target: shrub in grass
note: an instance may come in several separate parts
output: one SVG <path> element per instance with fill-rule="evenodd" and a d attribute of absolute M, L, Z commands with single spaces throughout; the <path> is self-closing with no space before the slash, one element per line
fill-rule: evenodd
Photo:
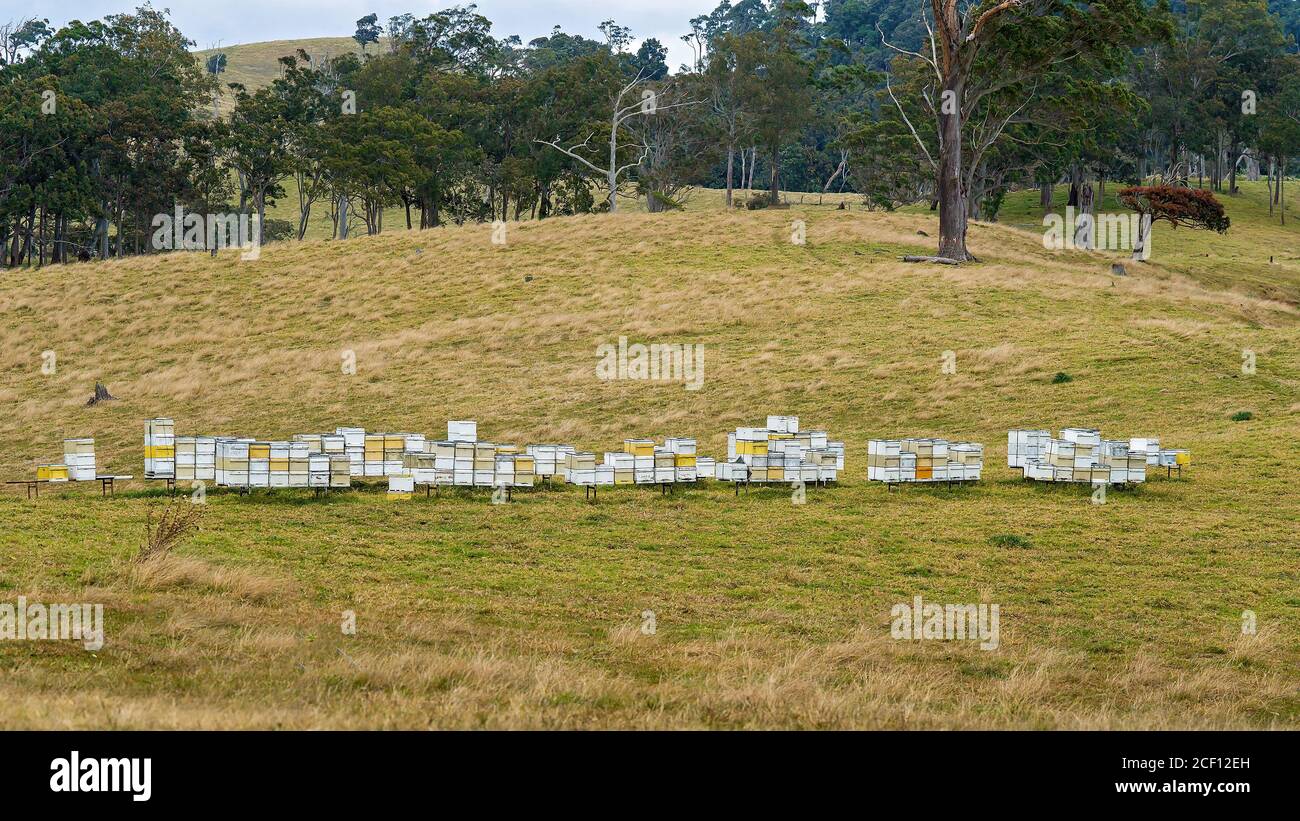
<path fill-rule="evenodd" d="M 1026 538 L 1021 536 L 1010 534 L 1001 534 L 990 537 L 989 542 L 996 547 L 1014 549 L 1027 549 L 1031 546 L 1031 542 Z"/>
<path fill-rule="evenodd" d="M 1073 377 L 1064 372 L 1057 372 L 1052 379 L 1052 384 L 1059 384 L 1068 383 L 1073 381 Z"/>
<path fill-rule="evenodd" d="M 145 539 L 135 559 L 138 564 L 164 558 L 189 535 L 198 529 L 203 515 L 203 507 L 191 503 L 188 496 L 181 495 L 172 498 L 158 513 L 153 502 L 146 508 L 145 529 Z"/>
<path fill-rule="evenodd" d="M 1238 411 L 1230 416 L 1230 421 L 1247 421 L 1253 418 L 1252 412 L 1248 411 Z"/>

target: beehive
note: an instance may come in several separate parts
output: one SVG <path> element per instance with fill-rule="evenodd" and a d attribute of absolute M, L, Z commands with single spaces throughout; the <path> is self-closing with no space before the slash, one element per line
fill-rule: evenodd
<path fill-rule="evenodd" d="M 175 428 L 173 419 L 160 417 L 145 421 L 144 448 L 144 474 L 146 479 L 175 479 Z"/>
<path fill-rule="evenodd" d="M 64 455 L 63 462 L 68 470 L 68 478 L 72 481 L 93 481 L 96 477 L 96 464 L 93 438 L 75 438 L 64 440 Z"/>

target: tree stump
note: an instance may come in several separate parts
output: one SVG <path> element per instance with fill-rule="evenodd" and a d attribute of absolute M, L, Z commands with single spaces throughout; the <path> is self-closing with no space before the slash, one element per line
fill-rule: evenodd
<path fill-rule="evenodd" d="M 97 381 L 94 394 L 91 399 L 87 402 L 87 406 L 93 406 L 102 401 L 115 400 L 115 397 L 111 395 L 106 387 L 103 383 Z"/>

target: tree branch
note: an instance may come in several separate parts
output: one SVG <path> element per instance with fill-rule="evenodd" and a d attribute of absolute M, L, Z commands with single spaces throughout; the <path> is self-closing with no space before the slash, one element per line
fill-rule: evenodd
<path fill-rule="evenodd" d="M 985 11 L 977 20 L 969 35 L 965 38 L 967 42 L 975 41 L 978 36 L 985 23 L 1008 9 L 1018 7 L 1021 5 L 1022 0 L 1003 0 L 999 4 Z"/>
<path fill-rule="evenodd" d="M 924 153 L 932 168 L 937 169 L 937 165 L 924 142 L 922 140 L 894 94 L 891 86 L 889 75 L 886 73 L 886 86 L 889 94 L 899 112 L 912 135 Z"/>

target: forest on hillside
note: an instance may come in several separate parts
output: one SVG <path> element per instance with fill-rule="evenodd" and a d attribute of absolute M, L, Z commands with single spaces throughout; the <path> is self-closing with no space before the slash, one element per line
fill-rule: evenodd
<path fill-rule="evenodd" d="M 400 208 L 407 228 L 618 210 L 636 201 L 652 212 L 680 208 L 695 186 L 722 188 L 731 207 L 781 207 L 781 191 L 836 192 L 877 210 L 922 203 L 940 212 L 940 255 L 964 259 L 966 220 L 995 220 L 1006 193 L 1035 187 L 1049 205 L 1054 186 L 1070 186 L 1070 202 L 1087 211 L 1111 185 L 1156 184 L 1234 194 L 1239 179 L 1266 180 L 1276 205 L 1300 154 L 1300 0 L 823 0 L 725 0 L 710 13 L 681 22 L 692 63 L 669 67 L 664 45 L 608 20 L 590 33 L 555 31 L 529 41 L 492 33 L 498 27 L 470 5 L 381 21 L 373 14 L 354 23 L 360 55 L 284 54 L 279 78 L 259 90 L 230 85 L 235 104 L 227 117 L 215 104 L 226 62 L 219 52 L 197 62 L 190 39 L 153 6 L 56 29 L 40 18 L 0 22 L 0 266 L 26 266 L 157 252 L 156 217 L 175 212 L 252 215 L 260 242 L 304 236 L 312 213 L 327 212 L 336 238 L 383 231 L 385 211 Z M 267 220 L 267 205 L 290 202 L 296 220 Z"/>

